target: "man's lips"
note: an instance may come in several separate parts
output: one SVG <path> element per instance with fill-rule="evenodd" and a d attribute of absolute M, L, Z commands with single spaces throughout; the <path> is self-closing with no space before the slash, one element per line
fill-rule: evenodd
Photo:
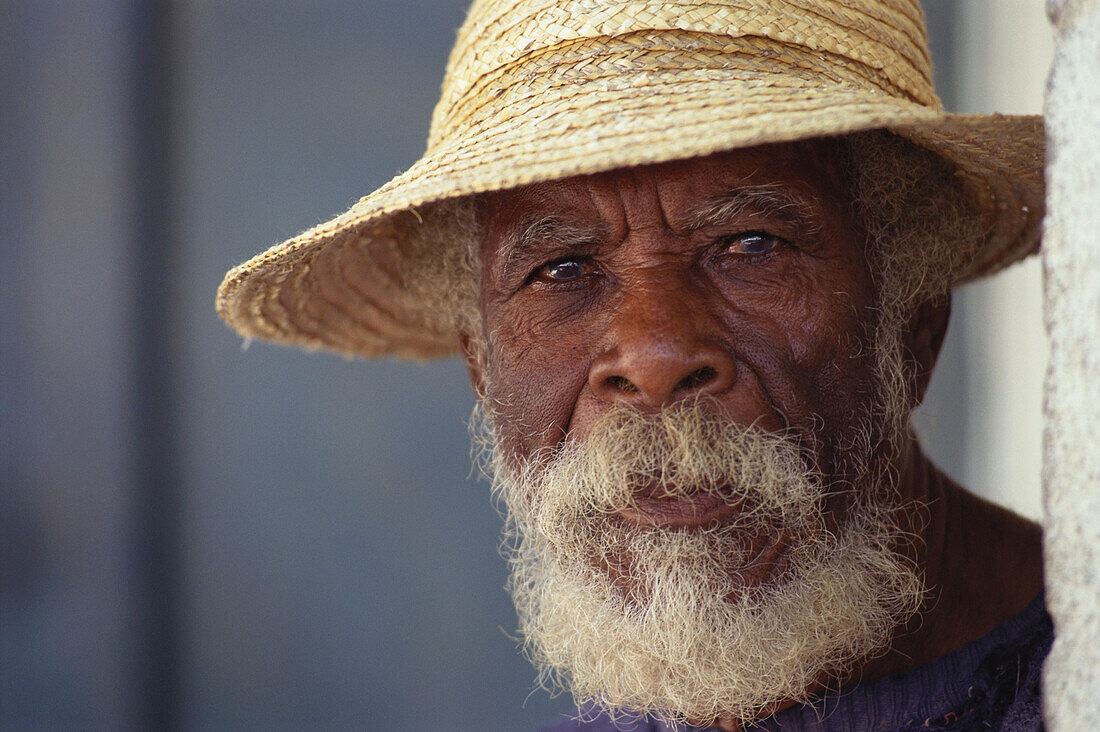
<path fill-rule="evenodd" d="M 658 484 L 638 493 L 634 498 L 633 504 L 617 511 L 618 515 L 629 522 L 640 525 L 667 528 L 692 528 L 720 522 L 741 511 L 740 502 L 731 503 L 718 491 L 711 490 L 679 491 L 672 495 Z"/>

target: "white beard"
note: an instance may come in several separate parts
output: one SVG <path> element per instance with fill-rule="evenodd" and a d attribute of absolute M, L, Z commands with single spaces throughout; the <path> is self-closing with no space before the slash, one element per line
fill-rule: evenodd
<path fill-rule="evenodd" d="M 803 700 L 822 685 L 840 677 L 857 661 L 887 647 L 893 629 L 917 611 L 923 592 L 917 569 L 897 552 L 898 528 L 888 504 L 894 490 L 874 485 L 886 471 L 869 471 L 869 454 L 853 459 L 872 483 L 853 486 L 853 499 L 830 532 L 822 506 L 829 487 L 807 464 L 794 440 L 710 418 L 696 405 L 649 416 L 615 410 L 580 444 L 570 445 L 549 459 L 510 469 L 498 446 L 493 444 L 489 470 L 508 510 L 510 584 L 527 650 L 545 684 L 570 690 L 579 704 L 594 701 L 608 709 L 651 714 L 671 721 L 756 718 L 782 701 Z M 624 522 L 614 512 L 632 504 L 638 483 L 657 481 L 675 495 L 678 486 L 715 486 L 727 502 L 741 507 L 731 523 L 691 530 L 648 528 Z M 783 536 L 787 549 L 772 573 L 754 574 L 750 566 L 768 537 Z M 863 434 L 849 444 L 869 445 L 872 441 Z"/>

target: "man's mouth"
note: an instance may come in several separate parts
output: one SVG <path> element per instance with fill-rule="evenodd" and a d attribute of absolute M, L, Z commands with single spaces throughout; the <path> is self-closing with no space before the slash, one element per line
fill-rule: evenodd
<path fill-rule="evenodd" d="M 709 489 L 670 491 L 658 482 L 635 494 L 632 505 L 617 510 L 617 514 L 626 521 L 637 525 L 664 528 L 695 528 L 723 523 L 741 512 L 740 501 L 732 502 L 727 498 L 728 491 Z"/>

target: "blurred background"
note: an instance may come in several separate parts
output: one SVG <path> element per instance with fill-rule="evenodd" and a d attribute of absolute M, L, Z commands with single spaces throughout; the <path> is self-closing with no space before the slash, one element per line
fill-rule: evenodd
<path fill-rule="evenodd" d="M 499 520 L 471 471 L 465 421 L 473 403 L 461 363 L 357 362 L 254 343 L 246 348 L 213 314 L 214 291 L 229 266 L 344 209 L 412 163 L 421 153 L 450 45 L 464 14 L 465 0 L 102 2 L 0 1 L 0 729 L 532 729 L 572 706 L 534 687 L 534 672 L 519 656 L 498 542 Z M 964 484 L 1033 518 L 1039 517 L 1040 388 L 1046 355 L 1036 261 L 960 291 L 946 349 L 916 427 L 935 459 Z M 926 6 L 940 92 L 949 110 L 1038 113 L 1052 44 L 1041 0 L 928 0 Z"/>

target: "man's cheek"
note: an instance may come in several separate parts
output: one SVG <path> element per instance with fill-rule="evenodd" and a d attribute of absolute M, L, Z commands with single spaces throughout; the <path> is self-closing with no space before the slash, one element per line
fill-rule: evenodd
<path fill-rule="evenodd" d="M 573 359 L 555 359 L 538 350 L 528 348 L 518 353 L 498 352 L 492 362 L 489 394 L 491 406 L 496 417 L 497 432 L 505 448 L 521 457 L 527 457 L 537 450 L 556 447 L 565 438 L 578 395 L 586 383 L 586 371 Z"/>

